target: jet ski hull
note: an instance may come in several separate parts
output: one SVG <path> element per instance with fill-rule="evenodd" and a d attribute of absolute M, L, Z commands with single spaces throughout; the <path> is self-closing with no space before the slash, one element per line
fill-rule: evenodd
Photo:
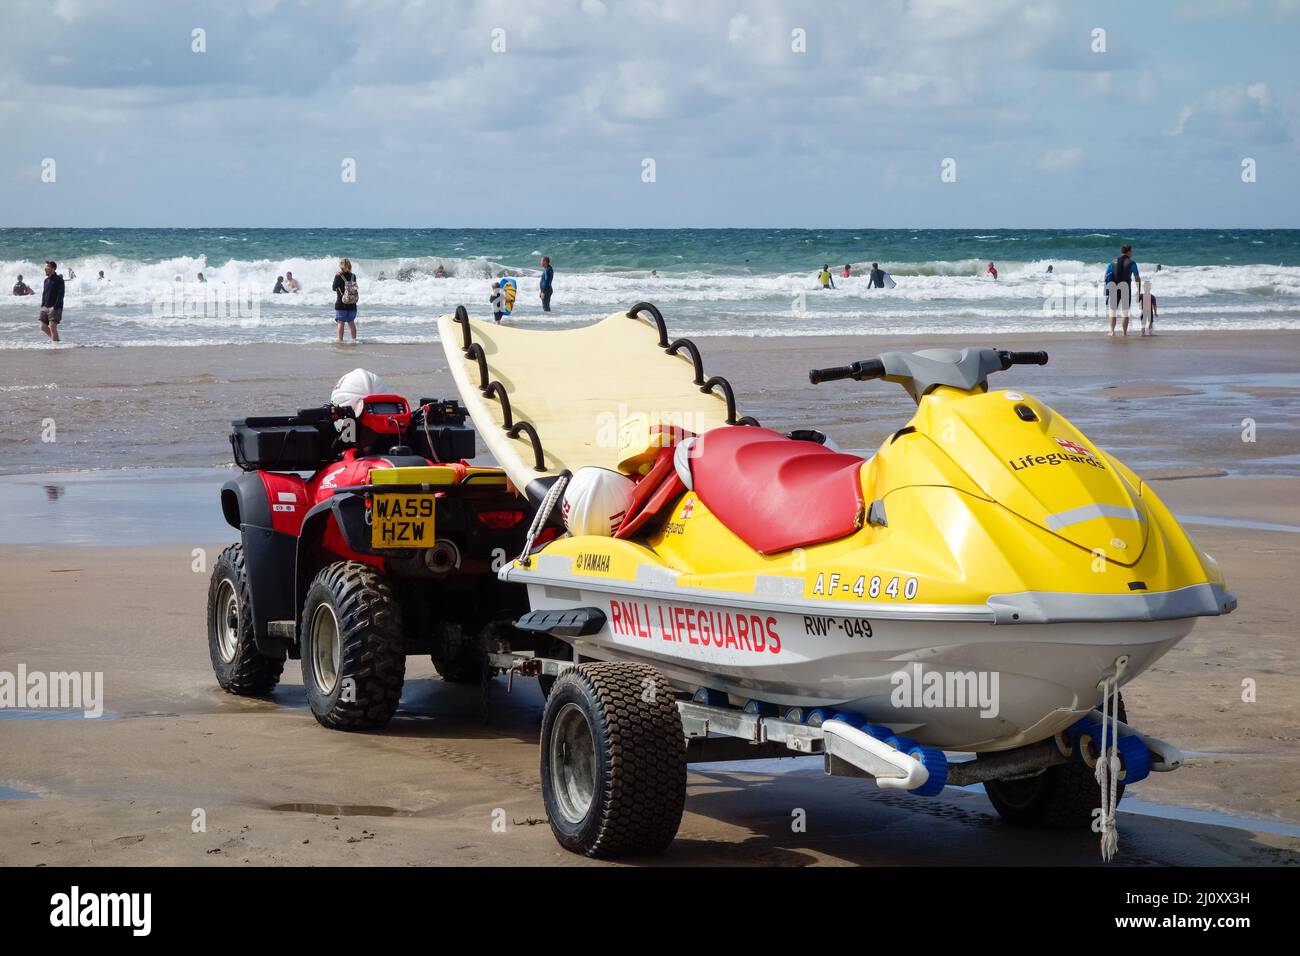
<path fill-rule="evenodd" d="M 703 688 L 728 694 L 738 703 L 753 700 L 780 708 L 821 709 L 844 713 L 907 735 L 922 744 L 952 750 L 996 752 L 1049 738 L 1097 705 L 1099 681 L 1113 674 L 1116 658 L 1128 657 L 1124 680 L 1135 677 L 1191 631 L 1196 618 L 994 625 L 987 611 L 919 608 L 907 617 L 828 613 L 823 606 L 779 611 L 771 602 L 749 606 L 688 596 L 675 600 L 558 583 L 529 583 L 530 606 L 535 610 L 599 609 L 606 619 L 599 632 L 573 640 L 581 657 L 611 661 L 637 661 L 653 665 L 676 687 L 690 692 Z M 507 574 L 512 579 L 531 577 L 516 567 Z"/>

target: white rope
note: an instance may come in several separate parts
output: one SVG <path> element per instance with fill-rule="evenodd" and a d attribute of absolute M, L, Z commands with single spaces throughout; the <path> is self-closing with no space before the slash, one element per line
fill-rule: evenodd
<path fill-rule="evenodd" d="M 536 536 L 540 533 L 556 503 L 561 496 L 570 476 L 567 472 L 562 474 L 551 486 L 541 502 L 528 531 L 521 554 L 517 560 L 526 567 L 530 562 L 530 552 Z"/>
<path fill-rule="evenodd" d="M 1101 682 L 1103 701 L 1102 735 L 1095 775 L 1101 790 L 1101 854 L 1104 861 L 1111 861 L 1118 848 L 1118 830 L 1116 817 L 1118 798 L 1118 780 L 1120 769 L 1120 761 L 1118 749 L 1118 711 L 1120 682 L 1127 665 L 1127 658 L 1121 657 L 1115 661 L 1115 674 Z"/>

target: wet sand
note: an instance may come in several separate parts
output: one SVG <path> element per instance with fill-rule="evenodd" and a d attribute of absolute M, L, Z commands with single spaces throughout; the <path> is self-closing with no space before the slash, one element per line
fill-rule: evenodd
<path fill-rule="evenodd" d="M 822 427 L 844 448 L 867 452 L 910 417 L 911 401 L 895 384 L 842 382 L 810 387 L 806 375 L 809 368 L 844 364 L 888 350 L 983 345 L 1050 352 L 1048 367 L 1017 367 L 993 378 L 993 387 L 1027 389 L 1059 409 L 1101 445 L 1140 471 L 1212 465 L 1231 473 L 1300 474 L 1300 332 L 1174 333 L 1148 339 L 1069 335 L 964 336 L 759 338 L 713 337 L 698 340 L 708 374 L 723 374 L 734 384 L 740 410 L 778 428 Z M 204 467 L 230 464 L 229 421 L 243 416 L 284 414 L 326 402 L 337 377 L 360 365 L 379 373 L 390 389 L 411 399 L 455 395 L 441 344 L 339 346 L 325 343 L 306 346 L 53 349 L 35 352 L 0 351 L 0 474 L 134 467 Z M 42 441 L 46 418 L 54 419 L 56 441 Z M 1254 441 L 1241 440 L 1245 419 L 1256 422 Z"/>
<path fill-rule="evenodd" d="M 210 673 L 204 629 L 205 574 L 192 572 L 190 548 L 0 548 L 0 572 L 7 587 L 2 663 L 24 662 L 30 670 L 103 670 L 106 714 L 100 719 L 0 719 L 0 864 L 194 865 L 225 864 L 591 864 L 560 850 L 546 826 L 537 769 L 541 698 L 533 680 L 493 681 L 486 711 L 479 690 L 441 682 L 426 659 L 410 659 L 402 708 L 390 728 L 374 734 L 344 734 L 321 729 L 307 710 L 297 663 L 289 662 L 283 682 L 269 701 L 239 699 L 219 691 Z M 1239 546 L 1251 536 L 1217 531 L 1202 536 L 1239 584 L 1244 610 L 1225 621 L 1209 621 L 1126 691 L 1130 712 L 1144 727 L 1198 753 L 1177 773 L 1155 775 L 1131 792 L 1138 798 L 1300 822 L 1300 766 L 1294 742 L 1296 672 L 1282 558 L 1293 563 L 1300 536 L 1271 535 L 1273 572 L 1247 579 L 1257 545 Z M 1033 834 L 1001 825 L 982 794 L 952 789 L 932 801 L 885 793 L 864 781 L 821 777 L 817 762 L 783 761 L 780 775 L 738 764 L 693 770 L 680 839 L 657 864 L 1095 864 L 1096 839 L 1087 834 Z M 1298 830 L 1238 821 L 1233 827 L 1121 812 L 1122 865 L 1286 864 L 1300 862 Z M 1236 685 L 1247 674 L 1259 680 L 1259 704 L 1241 704 Z M 790 832 L 793 809 L 808 811 L 808 832 Z M 206 832 L 192 832 L 195 809 L 204 811 Z"/>
<path fill-rule="evenodd" d="M 106 547 L 117 524 L 65 519 L 58 535 L 22 537 L 44 490 L 44 478 L 6 479 L 0 517 L 0 669 L 104 671 L 107 715 L 101 720 L 0 718 L 0 864 L 591 864 L 558 849 L 545 822 L 537 770 L 541 699 L 533 681 L 494 681 L 486 711 L 479 691 L 442 683 L 427 660 L 412 658 L 399 717 L 384 732 L 350 736 L 320 729 L 306 708 L 296 662 L 270 701 L 247 701 L 221 693 L 212 677 L 205 643 L 206 572 L 192 571 L 193 548 L 206 548 L 209 562 L 226 539 L 204 518 L 197 483 L 215 492 L 230 417 L 276 413 L 323 401 L 336 374 L 362 363 L 411 397 L 451 394 L 439 347 L 79 350 L 0 358 L 0 384 L 78 383 L 9 391 L 0 440 L 10 474 L 152 464 L 166 517 L 127 547 Z M 1154 487 L 1221 564 L 1242 605 L 1236 614 L 1208 620 L 1125 692 L 1132 721 L 1190 752 L 1183 770 L 1153 776 L 1130 792 L 1137 799 L 1278 821 L 1232 826 L 1121 812 L 1121 863 L 1139 865 L 1300 863 L 1300 679 L 1293 599 L 1300 540 L 1300 445 L 1295 335 L 1258 333 L 1126 341 L 1007 337 L 999 346 L 1050 349 L 1054 364 L 1002 376 L 1049 401 L 1152 479 Z M 682 833 L 662 863 L 770 865 L 939 863 L 1094 864 L 1099 857 L 1091 834 L 1035 834 L 1004 827 L 981 794 L 953 789 L 930 801 L 881 792 L 865 781 L 821 778 L 813 767 L 786 760 L 779 775 L 741 764 L 693 771 Z M 902 390 L 878 384 L 810 391 L 803 378 L 806 367 L 839 364 L 891 347 L 922 347 L 919 341 L 709 339 L 702 342 L 707 367 L 733 379 L 744 410 L 774 424 L 821 423 L 847 448 L 870 448 L 908 413 Z M 48 507 L 94 507 L 106 484 L 66 474 Z M 59 442 L 45 444 L 26 432 L 46 405 L 59 417 Z M 1191 390 L 1192 395 L 1106 396 L 1107 385 Z M 1257 442 L 1241 442 L 1240 423 L 1248 414 L 1257 421 Z M 794 807 L 808 811 L 808 833 L 790 832 Z M 1246 679 L 1256 682 L 1257 703 L 1241 701 Z M 191 830 L 196 808 L 206 812 L 206 833 Z M 277 363 L 292 364 L 293 375 L 272 373 Z M 121 503 L 127 521 L 139 503 Z"/>

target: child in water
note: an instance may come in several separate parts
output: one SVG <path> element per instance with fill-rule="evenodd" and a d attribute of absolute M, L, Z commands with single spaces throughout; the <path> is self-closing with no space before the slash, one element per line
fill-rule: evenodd
<path fill-rule="evenodd" d="M 823 266 L 818 278 L 823 289 L 835 289 L 833 278 L 829 269 L 828 263 Z"/>
<path fill-rule="evenodd" d="M 494 322 L 498 324 L 501 322 L 503 315 L 503 308 L 504 298 L 500 282 L 493 282 L 489 301 L 492 307 L 494 316 Z"/>
<path fill-rule="evenodd" d="M 1141 310 L 1142 328 L 1140 335 L 1145 336 L 1149 335 L 1154 336 L 1154 323 L 1157 313 L 1157 300 L 1151 290 L 1152 286 L 1151 280 L 1145 280 L 1142 284 Z"/>

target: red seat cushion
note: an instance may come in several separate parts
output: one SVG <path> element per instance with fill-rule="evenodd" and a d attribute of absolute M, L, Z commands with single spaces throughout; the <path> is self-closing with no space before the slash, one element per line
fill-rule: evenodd
<path fill-rule="evenodd" d="M 691 465 L 694 489 L 709 510 L 746 543 L 764 555 L 846 537 L 862 527 L 864 504 L 859 473 L 865 459 L 839 453 L 812 442 L 791 439 L 769 430 L 751 426 L 725 426 L 711 430 L 697 440 L 692 450 Z"/>

